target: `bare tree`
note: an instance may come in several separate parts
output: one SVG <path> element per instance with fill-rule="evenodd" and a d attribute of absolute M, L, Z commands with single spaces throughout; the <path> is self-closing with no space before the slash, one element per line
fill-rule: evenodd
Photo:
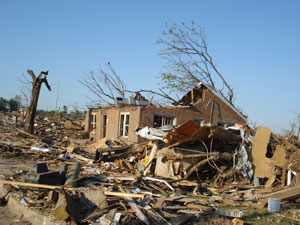
<path fill-rule="evenodd" d="M 291 122 L 290 126 L 291 124 L 291 132 L 295 132 L 295 134 L 299 140 L 300 130 L 300 113 L 299 111 L 295 111 L 294 114 L 294 120 L 295 121 Z"/>
<path fill-rule="evenodd" d="M 32 81 L 29 80 L 24 74 L 23 72 L 22 75 L 20 78 L 18 78 L 21 84 L 21 96 L 22 100 L 25 100 L 26 104 L 26 108 L 28 108 L 29 104 L 29 100 L 31 97 L 31 91 Z"/>
<path fill-rule="evenodd" d="M 26 121 L 26 125 L 25 127 L 27 132 L 32 133 L 33 133 L 34 124 L 34 120 L 36 112 L 39 96 L 42 83 L 46 83 L 45 84 L 49 91 L 51 91 L 51 88 L 49 84 L 48 83 L 46 76 L 48 75 L 48 70 L 47 72 L 41 71 L 38 77 L 37 75 L 37 78 L 32 70 L 27 70 L 27 73 L 31 76 L 32 80 L 32 88 L 30 105 L 27 110 Z M 44 75 L 44 77 L 41 76 Z"/>
<path fill-rule="evenodd" d="M 93 102 L 101 105 L 101 106 L 105 105 L 109 105 L 113 103 L 116 97 L 125 97 L 125 85 L 118 74 L 115 71 L 111 65 L 109 61 L 106 65 L 107 71 L 101 68 L 100 69 L 98 73 L 97 73 L 93 71 L 89 71 L 84 73 L 84 77 L 78 81 L 84 86 L 92 93 L 98 98 L 94 100 L 91 98 L 89 99 Z"/>
<path fill-rule="evenodd" d="M 143 89 L 134 91 L 126 89 L 125 82 L 121 78 L 119 74 L 115 71 L 110 62 L 106 63 L 106 70 L 100 68 L 99 72 L 89 71 L 84 73 L 83 78 L 79 82 L 89 90 L 97 99 L 89 98 L 92 102 L 92 103 L 97 104 L 101 106 L 105 106 L 109 105 L 114 104 L 117 97 L 125 98 L 126 94 L 130 94 L 145 93 L 156 95 L 165 99 L 171 102 L 176 102 L 176 100 L 171 97 L 167 94 L 161 89 L 159 89 L 160 93 L 152 90 L 145 90 Z"/>
<path fill-rule="evenodd" d="M 158 38 L 157 42 L 162 48 L 160 51 L 160 55 L 167 60 L 169 72 L 165 73 L 162 73 L 161 77 L 163 86 L 171 91 L 184 92 L 196 86 L 201 80 L 215 88 L 216 79 L 218 78 L 223 82 L 223 87 L 218 89 L 222 95 L 228 99 L 231 104 L 233 99 L 234 92 L 217 68 L 211 56 L 208 51 L 207 39 L 204 31 L 200 25 L 196 25 L 193 21 L 190 27 L 184 23 L 178 24 L 174 23 L 170 25 L 166 24 L 167 29 L 164 31 L 162 36 Z M 229 93 L 225 96 L 223 93 L 224 85 L 227 89 Z"/>
<path fill-rule="evenodd" d="M 300 130 L 300 112 L 296 112 L 296 116 L 297 126 L 297 137 L 299 140 Z"/>

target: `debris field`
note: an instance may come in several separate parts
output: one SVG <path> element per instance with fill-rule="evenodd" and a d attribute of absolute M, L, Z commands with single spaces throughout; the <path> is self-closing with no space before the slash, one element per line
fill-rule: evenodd
<path fill-rule="evenodd" d="M 220 125 L 216 126 L 206 125 L 199 125 L 190 120 L 177 127 L 151 128 L 146 127 L 138 129 L 134 132 L 147 140 L 142 143 L 129 145 L 117 139 L 113 140 L 104 138 L 94 142 L 88 138 L 88 131 L 84 131 L 82 121 L 76 121 L 71 118 L 52 118 L 36 116 L 33 135 L 24 131 L 24 122 L 19 115 L 12 113 L 0 113 L 0 146 L 1 176 L 0 180 L 1 190 L 1 206 L 6 205 L 10 198 L 17 200 L 23 206 L 50 218 L 53 224 L 175 224 L 259 224 L 256 220 L 263 220 L 263 215 L 269 215 L 268 223 L 281 224 L 300 224 L 300 142 L 293 136 L 286 138 L 273 134 L 271 130 L 261 126 L 255 129 L 238 123 L 232 126 Z M 19 166 L 14 166 L 13 161 L 19 162 Z M 5 172 L 4 167 L 10 168 Z M 255 222 L 250 222 L 255 217 Z"/>

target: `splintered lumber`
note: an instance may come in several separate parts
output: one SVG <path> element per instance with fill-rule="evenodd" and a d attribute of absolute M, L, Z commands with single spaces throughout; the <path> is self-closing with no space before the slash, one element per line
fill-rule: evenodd
<path fill-rule="evenodd" d="M 16 185 L 30 187 L 41 188 L 48 189 L 52 189 L 52 190 L 56 189 L 60 189 L 62 187 L 58 186 L 47 185 L 41 184 L 27 183 L 23 182 L 11 181 L 4 180 L 0 180 L 0 183 L 5 184 Z"/>
<path fill-rule="evenodd" d="M 156 155 L 158 148 L 156 141 L 153 145 L 152 150 L 151 148 L 151 152 L 149 158 L 149 159 L 145 168 L 146 168 L 144 172 L 144 176 L 146 176 L 146 175 L 150 169 L 152 162 Z"/>
<path fill-rule="evenodd" d="M 150 225 L 150 223 L 148 219 L 139 208 L 137 204 L 135 202 L 131 197 L 124 197 L 125 199 L 128 203 L 132 209 L 133 210 L 134 210 L 138 218 L 144 223 L 148 225 Z M 125 194 L 125 192 L 121 185 L 118 185 L 119 188 L 121 192 Z"/>
<path fill-rule="evenodd" d="M 259 203 L 261 202 L 257 203 L 251 203 L 247 202 L 243 202 L 242 201 L 241 206 L 247 207 L 250 208 L 248 207 L 252 208 L 261 209 L 265 207 L 265 204 Z"/>
<path fill-rule="evenodd" d="M 145 209 L 147 213 L 151 216 L 151 218 L 158 222 L 162 221 L 166 224 L 171 225 L 166 219 L 153 209 L 149 206 L 147 206 L 143 209 Z"/>
<path fill-rule="evenodd" d="M 184 209 L 182 210 L 178 210 L 177 213 L 190 214 L 201 214 L 202 212 L 203 211 L 193 210 L 188 209 Z"/>
<path fill-rule="evenodd" d="M 149 186 L 156 190 L 160 192 L 164 195 L 167 195 L 167 192 L 166 192 L 161 188 L 151 183 L 148 183 Z"/>
<path fill-rule="evenodd" d="M 275 192 L 261 196 L 261 200 L 259 200 L 259 202 L 266 203 L 268 202 L 268 198 L 278 198 L 282 200 L 282 201 L 286 200 L 290 200 L 295 199 L 300 197 L 300 187 L 298 186 L 299 187 L 294 187 L 285 189 Z"/>
<path fill-rule="evenodd" d="M 187 203 L 187 207 L 193 209 L 197 209 L 203 212 L 211 211 L 212 209 L 211 207 L 197 204 L 193 203 L 189 203 L 188 205 Z"/>
<path fill-rule="evenodd" d="M 42 138 L 36 135 L 34 135 L 20 129 L 16 128 L 16 130 L 24 135 L 25 135 L 32 138 L 36 139 L 40 139 Z"/>
<path fill-rule="evenodd" d="M 163 204 L 165 201 L 166 197 L 165 196 L 161 196 L 157 201 L 154 206 L 154 208 L 160 208 Z"/>
<path fill-rule="evenodd" d="M 14 181 L 0 180 L 0 183 L 4 184 L 15 185 L 30 187 L 37 188 L 52 189 L 50 190 L 61 189 L 75 189 L 62 186 L 56 186 L 40 184 L 29 183 L 21 182 Z M 144 194 L 138 194 L 128 193 L 116 192 L 104 191 L 104 193 L 105 195 L 122 197 L 125 198 L 125 197 L 136 198 L 144 198 Z"/>
<path fill-rule="evenodd" d="M 129 198 L 144 198 L 144 194 L 136 194 L 130 193 L 114 192 L 104 191 L 105 196 L 106 195 L 115 196 L 126 198 L 128 197 Z"/>

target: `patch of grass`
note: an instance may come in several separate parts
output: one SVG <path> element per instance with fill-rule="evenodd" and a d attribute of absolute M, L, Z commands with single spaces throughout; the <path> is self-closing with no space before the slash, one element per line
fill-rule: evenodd
<path fill-rule="evenodd" d="M 295 225 L 299 223 L 277 216 L 275 213 L 270 213 L 265 209 L 261 209 L 263 210 L 255 211 L 251 212 L 247 215 L 243 217 L 244 224 L 245 224 L 265 225 L 277 224 L 284 225 Z"/>

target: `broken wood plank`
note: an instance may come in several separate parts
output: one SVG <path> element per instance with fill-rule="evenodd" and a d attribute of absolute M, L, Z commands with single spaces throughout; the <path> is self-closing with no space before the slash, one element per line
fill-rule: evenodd
<path fill-rule="evenodd" d="M 58 189 L 73 189 L 75 188 L 60 186 L 56 186 L 40 184 L 29 183 L 21 182 L 14 181 L 0 180 L 0 183 L 4 184 L 15 185 L 30 187 L 38 188 L 51 189 L 53 190 Z M 138 194 L 128 193 L 116 192 L 104 191 L 104 193 L 105 195 L 123 197 L 140 198 L 144 198 L 144 194 Z"/>
<path fill-rule="evenodd" d="M 149 215 L 150 213 L 151 218 L 158 222 L 162 222 L 162 221 L 166 224 L 171 225 L 166 219 L 153 209 L 149 206 L 144 208 Z"/>
<path fill-rule="evenodd" d="M 187 203 L 187 207 L 193 209 L 197 209 L 202 211 L 205 212 L 211 211 L 212 209 L 211 207 L 197 204 L 193 203 L 189 203 L 188 205 Z"/>
<path fill-rule="evenodd" d="M 137 204 L 135 202 L 131 197 L 124 197 L 125 199 L 128 203 L 132 209 L 133 210 L 134 210 L 138 218 L 144 223 L 148 225 L 150 225 L 150 223 L 148 219 L 139 208 Z M 121 185 L 118 185 L 120 191 L 125 194 L 125 192 Z"/>
<path fill-rule="evenodd" d="M 190 203 L 197 202 L 200 200 L 193 198 L 188 198 L 184 196 L 176 196 L 172 197 L 166 198 L 166 201 L 171 201 L 171 202 L 175 201 L 179 202 Z"/>
<path fill-rule="evenodd" d="M 176 205 L 169 205 L 167 206 L 163 206 L 163 209 L 170 210 L 180 210 L 187 209 L 187 207 L 186 206 Z"/>
<path fill-rule="evenodd" d="M 266 205 L 259 202 L 257 203 L 243 202 L 240 204 L 245 207 L 256 208 L 257 209 L 261 209 L 265 207 L 265 206 Z"/>
<path fill-rule="evenodd" d="M 176 214 L 174 214 L 166 211 L 160 210 L 161 214 L 166 218 L 173 219 L 173 218 L 177 218 L 179 216 Z"/>
<path fill-rule="evenodd" d="M 152 164 L 152 162 L 154 159 L 156 155 L 158 148 L 158 146 L 156 142 L 153 145 L 152 150 L 151 148 L 151 152 L 149 158 L 149 159 L 146 166 L 143 174 L 144 174 L 145 177 L 146 175 L 150 169 Z"/>
<path fill-rule="evenodd" d="M 153 207 L 154 208 L 160 208 L 165 201 L 166 197 L 165 196 L 161 196 L 157 201 Z"/>
<path fill-rule="evenodd" d="M 195 210 L 194 208 L 194 210 L 188 209 L 181 209 L 183 210 L 178 210 L 177 213 L 186 214 L 195 214 L 193 215 L 198 214 L 202 214 L 203 212 L 199 210 Z"/>
<path fill-rule="evenodd" d="M 149 186 L 156 190 L 160 192 L 164 195 L 167 195 L 167 192 L 166 192 L 161 188 L 154 184 L 150 183 L 148 183 Z"/>
<path fill-rule="evenodd" d="M 18 128 L 14 128 L 17 129 L 15 130 L 23 134 L 24 135 L 25 135 L 32 138 L 40 140 L 41 138 L 42 140 L 42 138 L 36 135 L 32 134 L 29 133 Z"/>
<path fill-rule="evenodd" d="M 282 201 L 286 200 L 290 200 L 299 198 L 300 196 L 300 188 L 299 186 L 297 187 L 289 188 L 285 189 L 275 192 L 261 196 L 259 202 L 263 203 L 267 203 L 268 202 L 268 198 L 278 198 L 282 200 Z"/>
<path fill-rule="evenodd" d="M 115 196 L 122 197 L 126 198 L 124 197 L 137 198 L 144 198 L 144 194 L 136 194 L 130 193 L 114 192 L 104 191 L 105 196 L 106 195 Z"/>
<path fill-rule="evenodd" d="M 53 189 L 60 189 L 63 187 L 59 186 L 54 186 L 50 185 L 38 184 L 30 183 L 20 182 L 14 181 L 0 180 L 0 183 L 5 184 L 16 185 L 29 187 L 42 188 L 55 190 Z"/>

